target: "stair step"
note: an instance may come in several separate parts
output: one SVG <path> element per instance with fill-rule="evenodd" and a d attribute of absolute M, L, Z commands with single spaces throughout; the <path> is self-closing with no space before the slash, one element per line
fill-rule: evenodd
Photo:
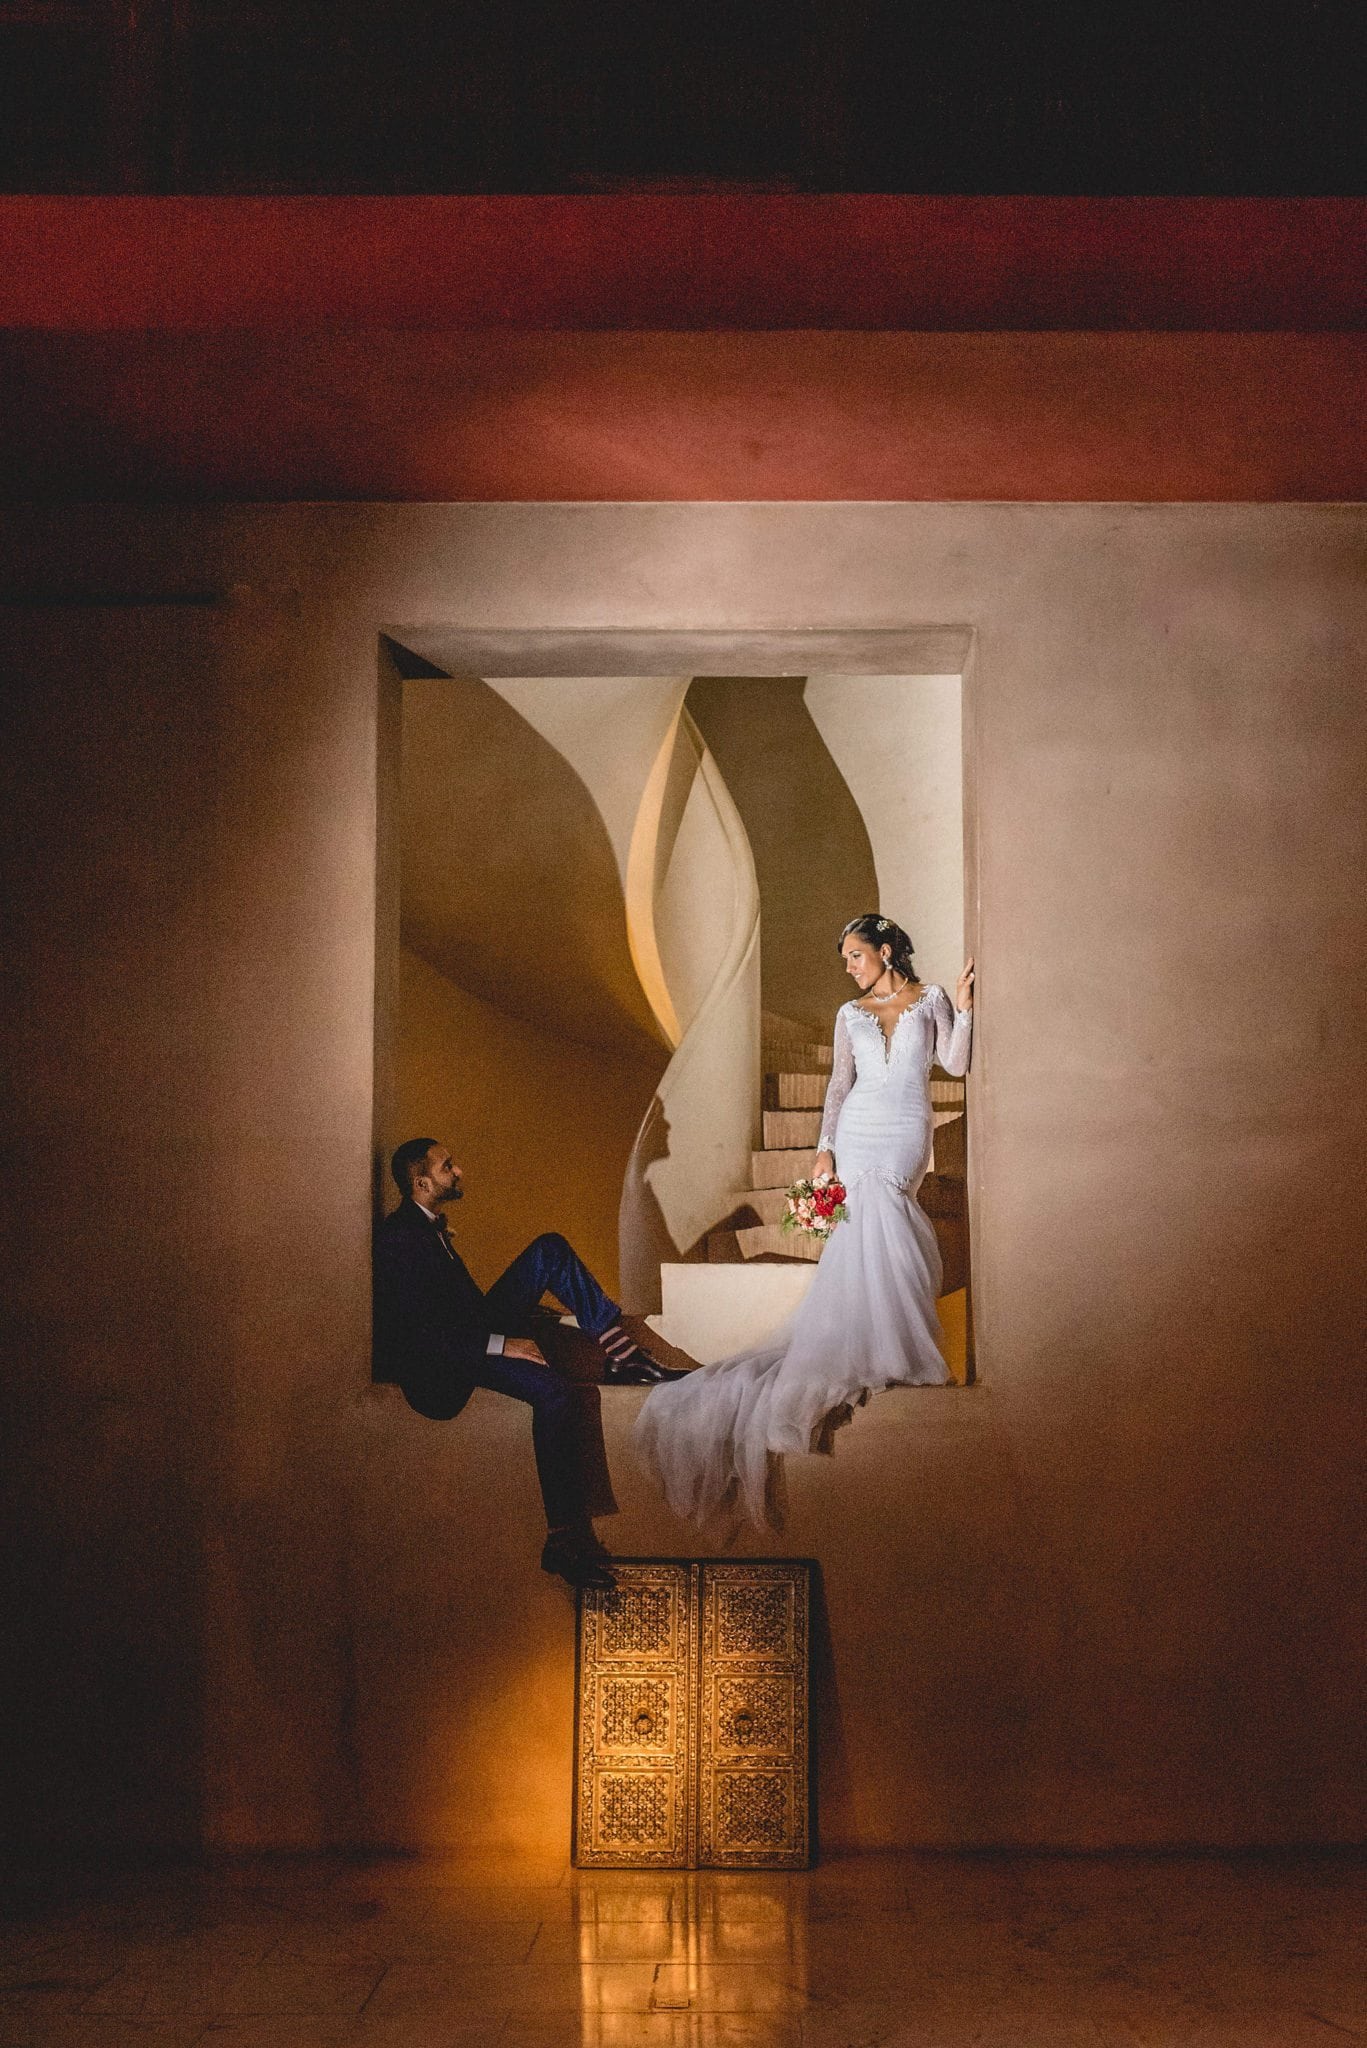
<path fill-rule="evenodd" d="M 966 1219 L 938 1216 L 932 1219 L 943 1268 L 942 1293 L 952 1293 L 965 1286 L 968 1272 L 968 1247 Z"/>
<path fill-rule="evenodd" d="M 965 1083 L 962 1078 L 946 1077 L 932 1077 L 930 1084 L 930 1101 L 935 1108 L 951 1107 L 963 1108 L 966 1097 Z"/>
<path fill-rule="evenodd" d="M 805 1046 L 783 1043 L 776 1043 L 766 1039 L 761 1041 L 761 1064 L 765 1072 L 785 1072 L 829 1076 L 832 1064 L 832 1047 L 815 1044 Z"/>
<path fill-rule="evenodd" d="M 770 1187 L 758 1187 L 732 1196 L 733 1212 L 737 1220 L 726 1233 L 712 1234 L 734 1236 L 738 1230 L 759 1224 L 778 1225 L 784 1214 L 788 1182 Z M 958 1219 L 966 1214 L 966 1186 L 962 1179 L 929 1171 L 922 1183 L 918 1199 L 931 1217 Z"/>
<path fill-rule="evenodd" d="M 963 1180 L 932 1172 L 927 1174 L 919 1191 L 918 1199 L 928 1215 L 936 1219 L 960 1219 L 966 1214 L 966 1189 Z M 757 1210 L 759 1196 L 750 1198 Z"/>
<path fill-rule="evenodd" d="M 811 1025 L 766 1009 L 761 1009 L 761 1031 L 764 1036 L 787 1042 L 806 1042 L 821 1036 L 820 1031 L 814 1032 Z"/>
<path fill-rule="evenodd" d="M 783 1216 L 787 1183 L 780 1187 L 756 1188 L 735 1194 L 732 1198 L 733 1206 L 732 1228 L 750 1227 L 756 1223 L 777 1223 Z"/>
<path fill-rule="evenodd" d="M 961 1182 L 966 1178 L 967 1165 L 966 1152 L 966 1119 L 962 1113 L 936 1111 L 931 1172 Z"/>
<path fill-rule="evenodd" d="M 823 1109 L 828 1082 L 827 1076 L 823 1073 L 779 1071 L 766 1075 L 766 1108 L 787 1111 Z"/>
<path fill-rule="evenodd" d="M 832 1048 L 830 1040 L 821 1035 L 814 1035 L 810 1027 L 763 1011 L 761 1021 L 762 1066 L 766 1072 L 810 1073 L 829 1073 L 832 1061 Z"/>
<path fill-rule="evenodd" d="M 767 1150 L 752 1153 L 752 1181 L 756 1189 L 786 1189 L 794 1180 L 806 1176 L 810 1171 L 813 1161 L 811 1147 L 793 1149 Z"/>
<path fill-rule="evenodd" d="M 755 1188 L 732 1196 L 734 1216 L 747 1220 L 736 1222 L 729 1231 L 712 1235 L 733 1237 L 738 1230 L 763 1225 L 778 1225 L 785 1211 L 786 1189 L 790 1182 L 779 1185 Z M 919 1198 L 924 1209 L 934 1218 L 959 1219 L 966 1213 L 966 1188 L 963 1179 L 929 1171 L 922 1183 Z"/>
<path fill-rule="evenodd" d="M 743 1262 L 745 1255 L 741 1247 L 738 1232 L 734 1229 L 723 1229 L 709 1232 L 706 1239 L 707 1263 L 712 1264 L 738 1264 Z"/>
<path fill-rule="evenodd" d="M 822 1246 L 820 1241 L 806 1234 L 785 1232 L 775 1223 L 739 1229 L 735 1234 L 743 1257 L 748 1260 L 758 1257 L 777 1257 L 793 1260 L 814 1262 L 820 1257 Z"/>
<path fill-rule="evenodd" d="M 660 1269 L 664 1312 L 651 1325 L 704 1364 L 764 1342 L 800 1302 L 815 1276 L 809 1262 L 788 1260 L 758 1261 L 743 1266 L 666 1264 Z"/>
<path fill-rule="evenodd" d="M 765 1150 L 752 1152 L 752 1181 L 754 1192 L 784 1189 L 810 1173 L 820 1132 L 819 1114 L 806 1119 L 811 1133 L 810 1142 L 800 1146 L 766 1144 Z M 933 1156 L 928 1173 L 962 1183 L 966 1177 L 966 1120 L 961 1111 L 939 1110 L 934 1112 Z M 793 1124 L 803 1125 L 804 1112 L 764 1112 L 764 1136 L 793 1135 Z M 748 1192 L 735 1198 L 738 1207 L 753 1199 Z"/>
<path fill-rule="evenodd" d="M 806 1146 L 814 1151 L 821 1134 L 821 1110 L 793 1109 L 767 1110 L 763 1112 L 763 1137 L 765 1150 L 783 1150 Z"/>

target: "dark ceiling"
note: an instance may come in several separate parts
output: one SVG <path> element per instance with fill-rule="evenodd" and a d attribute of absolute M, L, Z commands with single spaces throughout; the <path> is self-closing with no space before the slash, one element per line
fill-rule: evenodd
<path fill-rule="evenodd" d="M 43 192 L 506 193 L 708 188 L 942 193 L 1363 194 L 1367 9 L 1360 0 L 1303 0 L 1259 7 L 1162 0 L 1097 0 L 1087 9 L 1052 0 L 579 0 L 163 0 L 0 0 L 0 190 Z"/>

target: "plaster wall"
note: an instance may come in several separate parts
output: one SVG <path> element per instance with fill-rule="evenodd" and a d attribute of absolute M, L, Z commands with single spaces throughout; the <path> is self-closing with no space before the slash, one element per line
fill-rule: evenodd
<path fill-rule="evenodd" d="M 655 931 L 666 979 L 681 1035 L 693 1024 L 720 971 L 736 916 L 732 903 L 737 891 L 733 857 L 705 769 L 706 753 L 692 731 L 685 729 L 676 748 L 669 781 L 678 785 L 666 795 L 666 815 L 656 849 Z"/>
<path fill-rule="evenodd" d="M 859 807 L 868 833 L 877 879 L 878 907 L 895 917 L 912 935 L 920 978 L 952 990 L 964 960 L 962 684 L 958 676 L 876 677 L 811 676 L 807 681 L 804 701 Z"/>
<path fill-rule="evenodd" d="M 688 680 L 685 676 L 606 676 L 498 679 L 490 685 L 513 706 L 573 765 L 593 795 L 610 838 L 624 890 L 627 884 L 630 849 L 645 784 L 674 723 Z"/>
<path fill-rule="evenodd" d="M 611 1292 L 618 1289 L 618 1208 L 622 1176 L 658 1074 L 654 1066 L 620 1049 L 611 1056 L 501 1011 L 443 977 L 417 955 L 404 949 L 400 973 L 396 1126 L 409 1135 L 433 1134 L 450 1143 L 466 1177 L 466 1199 L 450 1213 L 454 1237 L 477 1280 L 487 1288 L 532 1237 L 558 1229 L 570 1237 Z M 386 1206 L 398 1199 L 391 1187 Z"/>
<path fill-rule="evenodd" d="M 381 1038 L 390 1049 L 376 1135 L 382 1207 L 395 1203 L 386 1160 L 397 1140 L 426 1132 L 450 1142 L 468 1177 L 468 1201 L 453 1215 L 466 1257 L 486 1286 L 535 1234 L 563 1227 L 612 1291 L 619 1287 L 617 1207 L 623 1172 L 668 1055 L 631 963 L 623 882 L 630 833 L 629 792 L 644 781 L 671 718 L 678 689 L 656 678 L 484 680 L 472 676 L 393 678 L 381 783 L 399 852 L 397 901 L 383 902 L 379 921 Z"/>
<path fill-rule="evenodd" d="M 833 943 L 843 924 L 860 911 L 876 907 L 896 916 L 913 934 L 921 976 L 952 988 L 963 961 L 964 865 L 962 690 L 959 676 L 858 674 L 776 678 L 705 677 L 694 680 L 687 703 L 718 760 L 742 815 L 754 852 L 763 916 L 762 982 L 765 1008 L 808 1026 L 824 1040 L 850 985 Z"/>
<path fill-rule="evenodd" d="M 495 1007 L 549 1033 L 626 1052 L 628 1059 L 649 1062 L 666 1050 L 631 963 L 626 908 L 618 857 L 595 782 L 608 781 L 609 814 L 616 785 L 645 779 L 653 755 L 649 723 L 643 752 L 626 729 L 610 776 L 585 779 L 551 735 L 581 708 L 589 742 L 582 750 L 601 759 L 608 750 L 591 745 L 598 726 L 598 703 L 576 678 L 510 686 L 463 677 L 410 679 L 401 686 L 401 773 L 396 808 L 400 847 L 399 928 L 403 940 L 441 973 Z"/>
<path fill-rule="evenodd" d="M 660 763 L 661 775 L 643 809 L 636 842 L 642 870 L 652 868 L 650 954 L 658 964 L 678 1043 L 641 1131 L 622 1192 L 621 1243 L 624 1306 L 634 1314 L 660 1309 L 662 1264 L 693 1249 L 734 1207 L 734 1189 L 746 1185 L 758 1126 L 760 1021 L 760 902 L 752 850 L 733 797 L 686 710 Z"/>
<path fill-rule="evenodd" d="M 878 888 L 865 818 L 805 702 L 804 677 L 698 677 L 690 688 L 688 704 L 718 761 L 743 820 L 752 849 L 762 909 L 761 979 L 764 1008 L 808 1028 L 814 1040 L 826 1040 L 835 1010 L 847 997 L 848 979 L 834 949 L 835 936 L 854 910 L 875 904 Z"/>
<path fill-rule="evenodd" d="M 822 1561 L 829 1632 L 822 1679 L 825 1842 L 1225 1843 L 1360 1839 L 1361 1382 L 1355 1372 L 1367 1237 L 1367 1069 L 1363 658 L 1367 516 L 1356 506 L 711 505 L 375 506 L 36 512 L 5 540 L 8 586 L 161 597 L 211 585 L 225 596 L 196 630 L 102 606 L 8 615 L 7 776 L 10 1151 L 5 1224 L 25 1276 L 7 1325 L 8 1525 L 25 1574 L 16 1632 L 26 1720 L 0 1766 L 24 1839 L 61 1811 L 66 1833 L 245 1845 L 563 1843 L 568 1828 L 572 1615 L 536 1567 L 535 1485 L 521 1413 L 483 1396 L 453 1426 L 426 1424 L 368 1379 L 378 628 L 470 617 L 546 627 L 964 625 L 975 630 L 966 694 L 968 940 L 981 968 L 970 1166 L 980 1387 L 887 1397 L 843 1435 L 835 1462 L 798 1470 L 789 1544 Z M 606 1403 L 627 1511 L 613 1537 L 629 1553 L 686 1544 L 633 1478 L 623 1442 L 635 1396 Z M 74 1133 L 99 1147 L 72 1225 L 70 1184 L 51 1167 Z M 80 1731 L 115 1728 L 117 1764 Z"/>
<path fill-rule="evenodd" d="M 759 1006 L 753 863 L 732 804 L 690 721 L 678 719 L 687 677 L 614 675 L 484 679 L 464 674 L 401 679 L 385 659 L 385 728 L 381 841 L 398 840 L 398 902 L 381 886 L 378 1035 L 384 1048 L 377 1156 L 383 1202 L 394 1202 L 386 1162 L 397 1137 L 439 1131 L 503 1190 L 503 1219 L 461 1211 L 475 1253 L 500 1245 L 505 1258 L 545 1224 L 548 1201 L 567 1218 L 604 1215 L 642 1132 L 622 1199 L 621 1258 L 599 1230 L 572 1233 L 607 1285 L 633 1309 L 659 1307 L 659 1263 L 689 1247 L 733 1205 L 733 1190 L 746 1184 L 756 1122 Z M 386 964 L 404 946 L 402 973 Z M 730 958 L 746 935 L 746 960 Z"/>

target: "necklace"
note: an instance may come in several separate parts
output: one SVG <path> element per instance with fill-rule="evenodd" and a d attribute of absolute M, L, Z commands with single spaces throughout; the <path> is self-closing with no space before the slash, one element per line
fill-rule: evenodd
<path fill-rule="evenodd" d="M 887 1004 L 903 991 L 895 988 L 884 995 L 878 995 L 869 990 L 869 999 L 880 1004 Z M 902 985 L 903 989 L 909 984 L 904 976 Z"/>

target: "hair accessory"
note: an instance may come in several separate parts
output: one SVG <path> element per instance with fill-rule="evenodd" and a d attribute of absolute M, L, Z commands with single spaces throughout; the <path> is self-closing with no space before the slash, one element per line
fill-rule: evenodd
<path fill-rule="evenodd" d="M 891 929 L 890 921 L 885 918 L 880 917 L 877 922 L 877 928 L 880 932 Z"/>

